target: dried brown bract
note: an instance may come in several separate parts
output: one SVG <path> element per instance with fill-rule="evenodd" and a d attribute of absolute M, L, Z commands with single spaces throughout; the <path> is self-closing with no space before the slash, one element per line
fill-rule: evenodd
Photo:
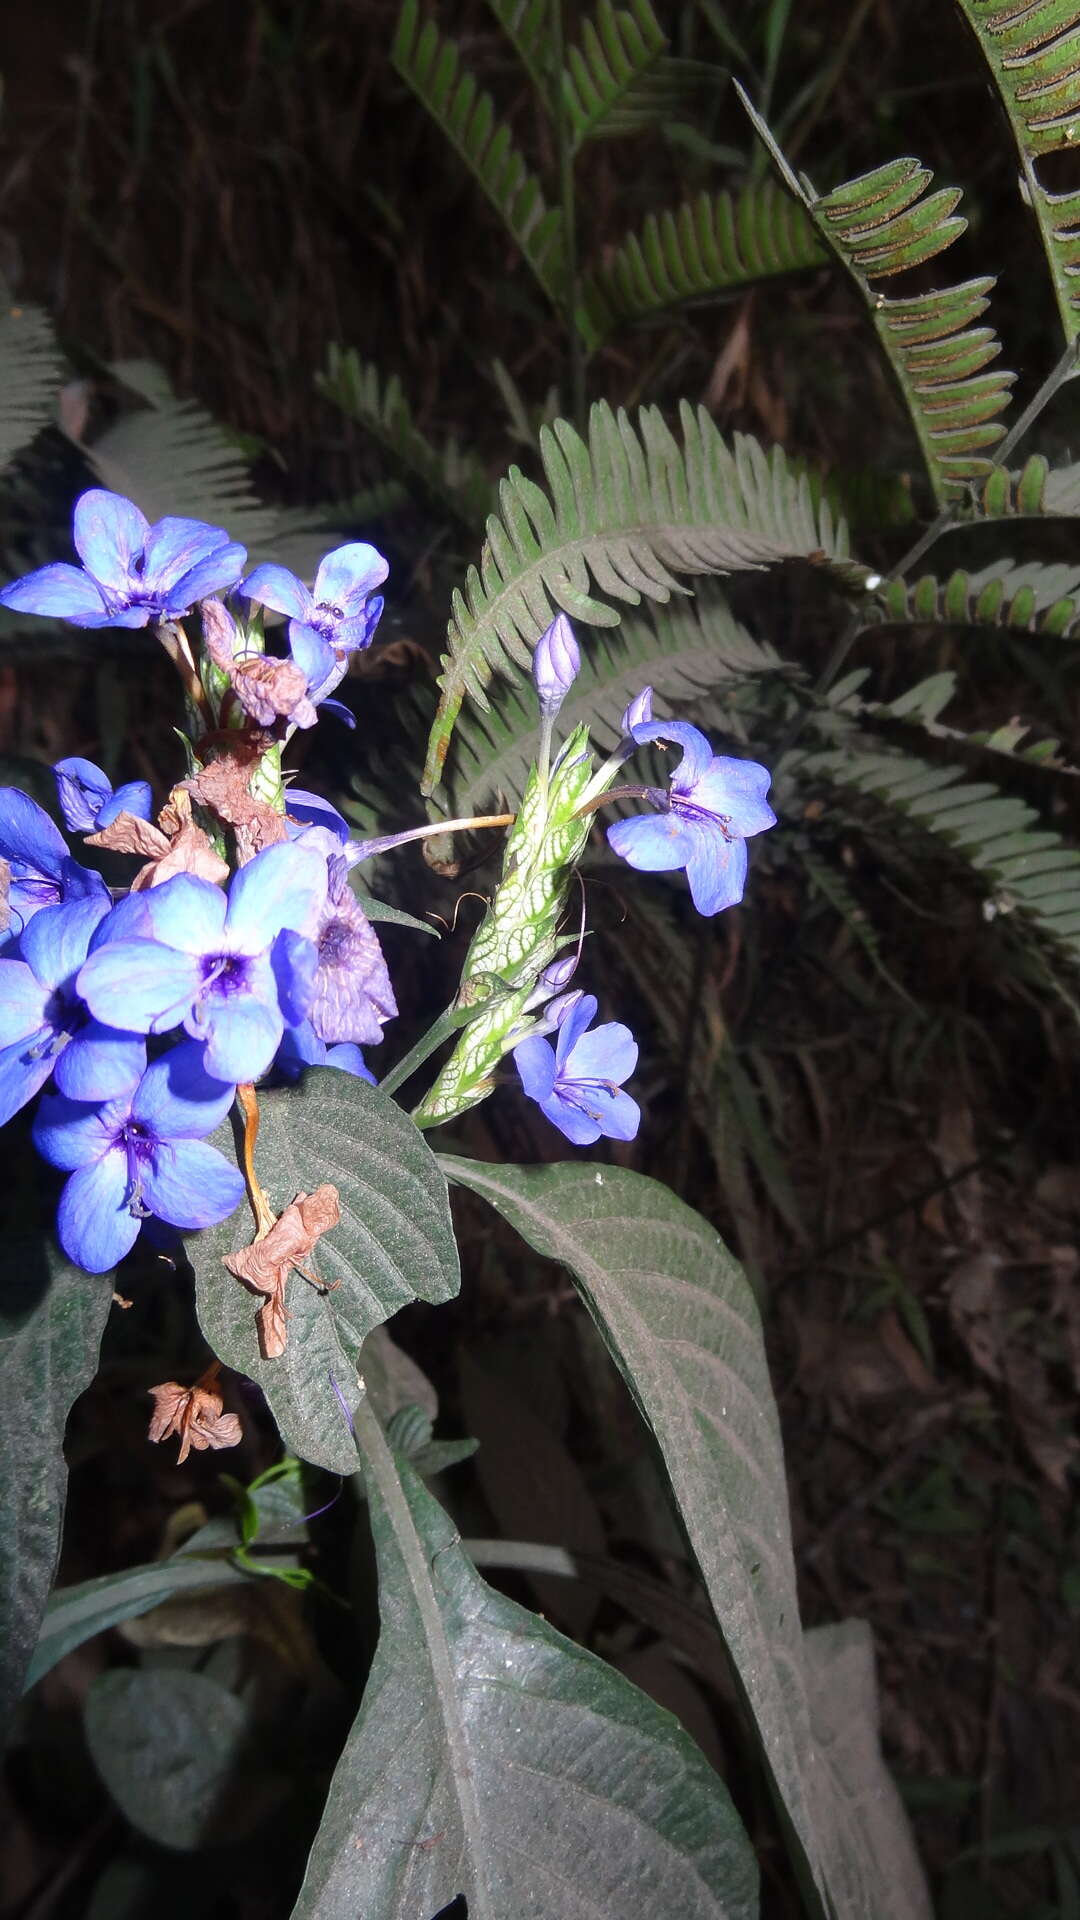
<path fill-rule="evenodd" d="M 223 822 L 235 830 L 239 861 L 244 864 L 265 847 L 287 839 L 285 819 L 268 804 L 252 795 L 248 787 L 253 762 L 231 754 L 210 761 L 196 776 L 184 783 L 187 791 L 195 801 L 210 808 Z"/>
<path fill-rule="evenodd" d="M 236 1414 L 224 1413 L 222 1398 L 209 1383 L 216 1374 L 216 1367 L 192 1387 L 186 1388 L 175 1382 L 167 1382 L 149 1389 L 156 1406 L 147 1431 L 150 1442 L 159 1442 L 175 1434 L 181 1441 L 177 1464 L 183 1464 L 191 1450 L 201 1451 L 226 1449 L 237 1445 L 243 1436 L 240 1421 Z"/>
<path fill-rule="evenodd" d="M 340 1222 L 339 1192 L 332 1184 L 323 1184 L 310 1194 L 300 1192 L 265 1234 L 237 1253 L 223 1256 L 227 1269 L 254 1291 L 267 1296 L 257 1316 L 261 1352 L 266 1359 L 279 1357 L 285 1351 L 288 1318 L 284 1303 L 285 1289 L 289 1273 L 310 1255 L 321 1235 Z"/>
<path fill-rule="evenodd" d="M 204 645 L 215 665 L 229 677 L 234 694 L 246 713 L 262 728 L 270 728 L 278 719 L 287 719 L 303 729 L 316 725 L 317 713 L 309 698 L 306 676 L 293 661 L 259 653 L 243 654 L 241 633 L 221 602 L 212 599 L 203 603 L 203 629 Z"/>
<path fill-rule="evenodd" d="M 123 811 L 109 826 L 96 834 L 86 836 L 87 844 L 142 857 L 146 863 L 135 876 L 131 884 L 131 891 L 141 891 L 161 884 L 178 873 L 190 873 L 219 885 L 228 878 L 229 867 L 213 847 L 206 833 L 193 823 L 188 795 L 178 789 L 162 810 L 156 825 Z"/>

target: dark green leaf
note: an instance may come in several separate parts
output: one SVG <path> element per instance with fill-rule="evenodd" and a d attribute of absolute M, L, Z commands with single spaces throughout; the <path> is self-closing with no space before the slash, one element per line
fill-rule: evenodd
<path fill-rule="evenodd" d="M 44 1236 L 7 1240 L 0 1278 L 0 1489 L 0 1639 L 4 1647 L 0 1703 L 0 1718 L 4 1723 L 22 1688 L 24 1674 L 35 1644 L 57 1562 L 67 1475 L 61 1444 L 71 1403 L 88 1387 L 96 1371 L 101 1337 L 111 1301 L 111 1275 L 88 1275 L 67 1262 Z"/>
<path fill-rule="evenodd" d="M 459 1270 L 444 1179 L 424 1138 L 393 1101 L 363 1081 L 330 1069 L 312 1069 L 297 1087 L 259 1094 L 260 1126 L 256 1158 L 259 1177 L 278 1214 L 302 1191 L 310 1192 L 326 1181 L 338 1187 L 342 1223 L 323 1237 L 306 1265 L 329 1290 L 323 1292 L 294 1272 L 287 1285 L 288 1341 L 285 1355 L 269 1361 L 260 1357 L 255 1316 L 260 1302 L 222 1266 L 223 1256 L 251 1242 L 255 1230 L 246 1204 L 221 1227 L 201 1233 L 188 1243 L 196 1273 L 198 1317 L 210 1346 L 226 1364 L 256 1381 L 266 1395 L 286 1445 L 302 1458 L 339 1474 L 355 1469 L 355 1453 L 348 1426 L 331 1386 L 332 1375 L 351 1406 L 355 1402 L 359 1351 L 366 1334 L 414 1299 L 443 1302 L 458 1292 Z M 228 1122 L 214 1140 L 226 1154 L 235 1150 Z"/>
<path fill-rule="evenodd" d="M 838 1906 L 848 1920 L 881 1920 L 874 1868 L 834 1804 L 834 1785 L 819 1762 L 811 1732 L 780 1436 L 757 1307 L 745 1276 L 708 1223 L 658 1183 L 625 1170 L 576 1162 L 536 1168 L 499 1167 L 441 1157 L 446 1174 L 484 1196 L 534 1248 L 570 1269 L 658 1444 L 781 1804 L 793 1829 L 796 1864 L 816 1912 L 827 1912 L 833 1887 L 858 1879 L 867 1891 L 859 1903 Z"/>
<path fill-rule="evenodd" d="M 248 1710 L 236 1696 L 205 1676 L 190 1671 L 161 1669 L 145 1671 L 125 1670 L 105 1674 L 91 1688 L 84 1711 L 87 1740 L 95 1765 L 114 1800 L 134 1826 L 160 1844 L 186 1851 L 234 1840 L 252 1829 L 269 1809 L 265 1775 L 253 1791 L 241 1763 L 250 1737 Z"/>
<path fill-rule="evenodd" d="M 293 1920 L 427 1920 L 461 1893 L 472 1920 L 543 1914 L 545 1920 L 620 1920 L 632 1913 L 705 1920 L 756 1914 L 756 1864 L 724 1787 L 675 1720 L 600 1661 L 555 1633 L 545 1622 L 486 1586 L 466 1557 L 455 1529 L 409 1468 L 392 1457 L 369 1407 L 357 1414 L 379 1564 L 382 1630 L 365 1699 L 336 1775 Z"/>

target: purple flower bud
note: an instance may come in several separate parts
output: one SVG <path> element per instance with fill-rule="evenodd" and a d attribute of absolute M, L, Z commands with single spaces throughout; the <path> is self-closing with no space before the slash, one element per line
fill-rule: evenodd
<path fill-rule="evenodd" d="M 580 654 L 571 624 L 566 615 L 560 612 L 538 641 L 533 660 L 532 672 L 538 694 L 541 714 L 545 719 L 554 718 L 580 669 Z"/>
<path fill-rule="evenodd" d="M 653 717 L 652 710 L 653 688 L 647 685 L 625 709 L 621 723 L 623 735 L 632 738 L 634 728 L 639 725 L 650 723 Z"/>
<path fill-rule="evenodd" d="M 538 976 L 537 985 L 548 996 L 562 993 L 566 989 L 576 970 L 579 962 L 579 952 L 575 951 L 566 954 L 551 962 Z"/>

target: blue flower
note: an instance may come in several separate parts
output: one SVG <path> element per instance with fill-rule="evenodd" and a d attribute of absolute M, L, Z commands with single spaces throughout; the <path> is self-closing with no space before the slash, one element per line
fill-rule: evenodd
<path fill-rule="evenodd" d="M 30 796 L 15 788 L 0 788 L 0 860 L 9 863 L 9 931 L 17 936 L 40 909 L 69 900 L 96 898 L 107 906 L 111 899 L 101 876 L 77 864 L 54 821 Z"/>
<path fill-rule="evenodd" d="M 318 794 L 291 786 L 286 789 L 285 797 L 287 830 L 290 838 L 296 839 L 313 826 L 330 831 L 342 844 L 349 841 L 349 825 L 339 811 L 327 800 Z"/>
<path fill-rule="evenodd" d="M 75 980 L 98 928 L 109 913 L 109 900 L 93 899 L 50 907 L 36 914 L 20 940 L 20 959 L 0 959 L 0 1125 L 6 1123 L 54 1073 L 60 1091 L 77 1100 L 105 1100 L 130 1090 L 146 1067 L 145 1043 L 138 1035 L 95 1021 L 75 991 Z"/>
<path fill-rule="evenodd" d="M 260 564 L 242 584 L 241 592 L 250 600 L 288 616 L 291 657 L 306 675 L 312 700 L 318 705 L 332 693 L 347 669 L 347 654 L 368 647 L 383 609 L 382 597 L 371 598 L 373 590 L 386 579 L 389 568 L 384 556 L 367 543 L 349 543 L 331 552 L 320 562 L 312 591 L 282 565 Z"/>
<path fill-rule="evenodd" d="M 366 1064 L 360 1046 L 349 1043 L 341 1043 L 329 1047 L 315 1034 L 312 1023 L 308 1020 L 286 1030 L 274 1064 L 283 1077 L 290 1081 L 297 1081 L 307 1067 L 324 1066 L 334 1068 L 377 1084 L 375 1077 Z"/>
<path fill-rule="evenodd" d="M 560 612 L 539 639 L 533 656 L 532 675 L 537 691 L 542 718 L 550 720 L 557 714 L 580 669 L 580 653 L 571 624 L 565 613 Z"/>
<path fill-rule="evenodd" d="M 63 1189 L 56 1222 L 61 1245 L 73 1262 L 93 1273 L 107 1272 L 132 1248 L 143 1220 L 151 1215 L 175 1227 L 194 1230 L 226 1219 L 244 1197 L 244 1181 L 238 1170 L 204 1140 L 227 1115 L 236 1089 L 206 1075 L 201 1045 L 182 1042 L 151 1065 L 130 1092 L 101 1106 L 74 1101 L 61 1094 L 47 1094 L 40 1104 L 33 1129 L 35 1143 L 47 1162 L 72 1174 Z"/>
<path fill-rule="evenodd" d="M 545 1116 L 575 1145 L 589 1145 L 603 1135 L 623 1141 L 635 1138 L 641 1116 L 637 1103 L 621 1089 L 621 1083 L 635 1070 L 639 1050 L 629 1030 L 620 1023 L 608 1023 L 586 1032 L 598 1009 L 594 995 L 569 995 L 561 1009 L 556 1046 L 538 1034 L 530 1036 L 513 1049 L 513 1057 L 526 1095 L 537 1102 Z"/>
<path fill-rule="evenodd" d="M 148 822 L 152 815 L 152 792 L 149 783 L 142 781 L 130 782 L 115 790 L 103 771 L 88 760 L 73 756 L 54 764 L 53 770 L 56 781 L 59 805 L 67 827 L 74 832 L 89 833 L 105 829 L 124 811 Z"/>
<path fill-rule="evenodd" d="M 182 1023 L 189 1035 L 206 1043 L 206 1071 L 222 1081 L 251 1082 L 268 1069 L 286 1028 L 306 1018 L 313 994 L 317 954 L 311 938 L 326 897 L 326 859 L 297 844 L 278 844 L 263 850 L 233 877 L 228 897 L 214 884 L 184 873 L 141 895 L 151 938 L 117 939 L 92 952 L 77 977 L 77 989 L 98 1019 L 114 1019 L 118 1009 L 136 1032 L 164 1033 Z"/>
<path fill-rule="evenodd" d="M 246 561 L 246 549 L 231 542 L 225 531 L 196 520 L 168 516 L 151 526 L 139 509 L 123 496 L 92 488 L 75 503 L 72 538 L 84 567 L 54 562 L 10 584 L 0 594 L 0 604 L 19 611 L 62 618 L 79 627 L 143 627 L 152 619 L 182 617 L 201 598 L 236 586 Z"/>
<path fill-rule="evenodd" d="M 606 830 L 611 848 L 638 870 L 657 871 L 685 868 L 695 908 L 704 915 L 712 915 L 742 899 L 747 868 L 745 839 L 774 825 L 777 818 L 764 799 L 772 779 L 767 769 L 754 762 L 714 755 L 707 737 L 687 722 L 663 721 L 633 725 L 633 738 L 638 745 L 657 740 L 673 741 L 685 749 L 666 794 L 658 791 L 653 796 L 663 811 L 620 820 Z"/>

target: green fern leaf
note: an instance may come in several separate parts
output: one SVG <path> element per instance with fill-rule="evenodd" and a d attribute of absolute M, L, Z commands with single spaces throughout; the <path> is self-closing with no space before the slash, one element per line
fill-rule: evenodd
<path fill-rule="evenodd" d="M 958 855 L 986 889 L 988 917 L 1016 912 L 1062 957 L 1073 963 L 1080 962 L 1080 850 L 1067 845 L 1058 834 L 1041 826 L 1036 809 L 987 781 L 965 782 L 962 768 L 934 765 L 905 755 L 853 751 L 850 747 L 808 756 L 796 770 L 800 780 L 820 778 L 869 798 L 919 832 Z"/>
<path fill-rule="evenodd" d="M 1075 0 L 1040 0 L 1022 6 L 1017 0 L 960 0 L 960 6 L 989 66 L 1011 126 L 1019 154 L 1024 195 L 1034 213 L 1049 266 L 1066 341 L 1080 334 L 1080 189 L 1052 193 L 1040 183 L 1035 164 L 1039 156 L 1080 146 L 1080 4 Z"/>
<path fill-rule="evenodd" d="M 52 420 L 62 378 L 62 366 L 50 322 L 38 308 L 8 304 L 6 290 L 0 285 L 0 406 L 0 465 L 1 469 Z"/>
<path fill-rule="evenodd" d="M 456 43 L 441 35 L 432 19 L 421 25 L 418 0 L 405 0 L 397 23 L 391 55 L 395 69 L 415 92 L 482 187 L 529 264 L 544 293 L 558 306 L 565 286 L 564 244 L 561 213 L 546 205 L 540 181 L 530 171 L 514 143 L 509 128 L 499 120 L 491 96 L 481 90 L 474 76 L 465 67 Z"/>
<path fill-rule="evenodd" d="M 938 507 L 967 495 L 972 481 L 984 478 L 992 465 L 986 451 L 1005 435 L 999 416 L 1008 402 L 1015 375 L 999 369 L 986 370 L 1002 349 L 991 327 L 974 325 L 987 308 L 995 279 L 987 275 L 955 286 L 900 298 L 874 290 L 873 283 L 922 265 L 942 251 L 965 229 L 966 221 L 955 210 L 962 195 L 956 189 L 927 193 L 933 173 L 913 157 L 898 158 L 820 196 L 795 177 L 765 123 L 739 87 L 744 105 L 789 189 L 801 198 L 821 234 L 861 290 L 881 344 L 904 396 Z"/>
<path fill-rule="evenodd" d="M 796 858 L 807 874 L 812 893 L 821 897 L 841 919 L 880 977 L 898 997 L 912 1004 L 910 996 L 888 969 L 882 957 L 880 935 L 853 892 L 847 879 L 839 869 L 815 850 L 796 842 L 793 849 Z"/>
<path fill-rule="evenodd" d="M 680 589 L 676 575 L 729 572 L 802 556 L 828 568 L 848 587 L 862 587 L 868 571 L 849 559 L 846 529 L 823 499 L 815 511 L 807 478 L 794 476 L 779 447 L 767 456 L 755 440 L 739 436 L 730 451 L 706 410 L 681 406 L 681 448 L 656 408 L 642 409 L 636 425 L 601 402 L 591 410 L 588 445 L 565 420 L 542 432 L 540 449 L 548 492 L 513 468 L 500 488 L 500 513 L 490 518 L 481 562 L 453 598 L 439 708 L 430 735 L 423 790 L 429 794 L 438 783 L 454 724 L 466 694 L 485 706 L 485 688 L 495 669 L 528 668 L 532 647 L 558 607 L 589 625 L 615 626 L 620 613 L 589 589 L 634 606 L 644 597 L 664 602 Z"/>
<path fill-rule="evenodd" d="M 1030 456 L 1021 471 L 1015 473 L 1001 466 L 993 466 L 969 506 L 973 517 L 984 518 L 1049 516 L 1072 517 L 1080 514 L 1080 464 L 1073 463 L 1052 469 L 1044 455 Z"/>
<path fill-rule="evenodd" d="M 951 624 L 965 626 L 988 626 L 1069 638 L 1080 628 L 1080 572 L 1064 564 L 1028 564 L 1017 566 L 1001 560 L 974 574 L 958 569 L 943 581 L 928 574 L 915 581 L 891 579 L 860 603 L 860 614 L 866 624 Z"/>
<path fill-rule="evenodd" d="M 384 382 L 375 367 L 361 361 L 355 350 L 329 346 L 326 372 L 316 377 L 317 389 L 346 415 L 362 424 L 386 447 L 402 470 L 418 479 L 426 491 L 473 533 L 482 528 L 493 501 L 493 487 L 479 460 L 465 452 L 454 438 L 438 448 L 418 430 L 396 375 Z"/>
<path fill-rule="evenodd" d="M 574 152 L 591 140 L 622 136 L 679 114 L 689 93 L 698 88 L 711 70 L 698 62 L 667 57 L 667 40 L 649 0 L 632 0 L 629 7 L 616 7 L 611 0 L 599 0 L 594 14 L 583 22 L 581 45 L 570 49 L 562 78 L 563 100 Z"/>
<path fill-rule="evenodd" d="M 783 663 L 772 648 L 756 641 L 734 617 L 721 588 L 704 584 L 698 596 L 626 616 L 619 627 L 578 632 L 583 641 L 581 670 L 560 712 L 560 730 L 567 735 L 580 723 L 588 724 L 594 742 L 608 749 L 620 734 L 620 718 L 630 700 L 647 684 L 652 685 L 658 706 L 678 710 L 712 689 L 730 692 L 742 681 L 783 671 Z M 520 796 L 538 744 L 538 714 L 532 682 L 502 682 L 489 707 L 462 713 L 456 732 L 448 787 L 452 815 L 478 813 L 493 796 Z"/>
<path fill-rule="evenodd" d="M 703 193 L 674 210 L 648 215 L 639 233 L 630 234 L 601 266 L 586 276 L 584 298 L 599 337 L 606 337 L 620 321 L 645 317 L 688 300 L 701 299 L 777 275 L 799 272 L 822 264 L 830 257 L 802 205 L 770 183 L 746 189 L 736 197 L 727 192 Z"/>
<path fill-rule="evenodd" d="M 549 105 L 550 86 L 554 60 L 549 28 L 551 14 L 549 0 L 489 0 L 492 10 L 510 39 L 529 75 L 542 105 Z"/>

